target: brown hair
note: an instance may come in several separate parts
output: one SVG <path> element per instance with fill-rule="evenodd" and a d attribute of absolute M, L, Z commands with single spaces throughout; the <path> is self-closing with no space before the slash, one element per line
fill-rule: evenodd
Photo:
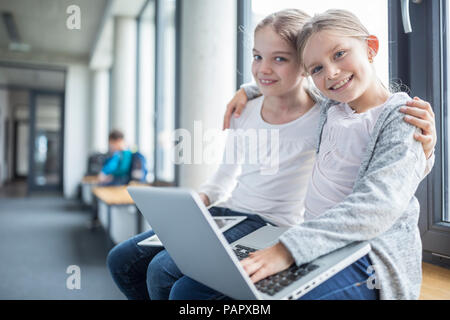
<path fill-rule="evenodd" d="M 116 129 L 114 130 L 112 130 L 109 135 L 109 141 L 114 141 L 123 140 L 124 138 L 124 134 L 120 131 Z"/>

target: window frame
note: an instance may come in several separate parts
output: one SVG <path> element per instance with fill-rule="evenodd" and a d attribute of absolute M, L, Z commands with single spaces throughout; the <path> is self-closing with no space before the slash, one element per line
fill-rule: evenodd
<path fill-rule="evenodd" d="M 165 5 L 165 0 L 147 0 L 143 6 L 137 18 L 138 27 L 137 38 L 138 36 L 137 47 L 137 61 L 136 66 L 137 70 L 136 74 L 137 80 L 136 93 L 136 142 L 141 142 L 139 135 L 139 124 L 140 96 L 139 73 L 140 53 L 140 31 L 139 24 L 141 17 L 148 5 L 154 2 L 155 9 L 155 13 L 154 17 L 155 21 L 155 54 L 154 93 L 153 116 L 149 121 L 153 121 L 154 142 L 153 155 L 153 185 L 165 185 L 178 186 L 179 182 L 179 168 L 174 165 L 174 181 L 165 181 L 161 180 L 158 174 L 158 133 L 159 129 L 158 120 L 158 110 L 163 109 L 164 85 L 164 43 L 164 28 L 165 22 L 163 18 Z M 181 15 L 180 10 L 181 4 L 181 0 L 175 0 L 175 25 L 175 71 L 174 96 L 175 110 L 174 109 L 175 120 L 174 118 L 175 128 L 179 128 L 179 80 L 180 76 L 179 72 L 180 56 L 180 25 Z"/>
<path fill-rule="evenodd" d="M 136 35 L 137 39 L 136 58 L 136 113 L 135 123 L 136 145 L 139 151 L 142 147 L 142 140 L 140 136 L 141 130 L 140 112 L 141 108 L 141 90 L 142 88 L 140 83 L 141 71 L 141 50 L 142 46 L 141 42 L 142 24 L 143 16 L 150 5 L 152 5 L 156 8 L 156 4 L 157 0 L 146 0 L 141 9 L 136 19 L 137 25 L 137 31 Z M 153 174 L 153 181 L 150 182 L 152 183 L 156 182 L 155 177 L 156 164 L 153 162 L 152 168 L 148 167 L 148 174 Z M 155 118 L 153 117 L 147 120 L 155 123 Z M 153 116 L 156 107 L 153 99 Z M 156 134 L 156 129 L 153 124 L 153 134 Z M 156 44 L 156 25 L 155 26 L 155 46 Z M 154 155 L 156 147 L 155 144 L 152 153 Z M 156 24 L 156 12 L 156 11 L 155 9 L 154 18 Z M 156 68 L 153 74 L 154 79 L 156 75 Z M 152 163 L 147 160 L 147 164 Z"/>
<path fill-rule="evenodd" d="M 445 180 L 444 182 L 445 165 L 444 161 L 445 141 L 441 138 L 444 131 L 443 115 L 447 100 L 445 72 L 446 63 L 445 54 L 446 19 L 445 14 L 446 4 L 444 0 L 432 1 L 424 1 L 410 4 L 410 15 L 413 32 L 405 36 L 401 22 L 401 14 L 400 1 L 390 0 L 390 5 L 393 10 L 390 21 L 394 26 L 396 34 L 390 41 L 393 45 L 392 53 L 393 67 L 393 78 L 399 78 L 410 88 L 412 96 L 417 96 L 429 102 L 434 110 L 438 140 L 435 149 L 435 163 L 432 171 L 422 182 L 417 190 L 416 195 L 421 206 L 419 224 L 423 249 L 423 260 L 437 264 L 450 265 L 450 223 L 443 222 Z"/>
<path fill-rule="evenodd" d="M 250 72 L 247 72 L 249 67 L 246 61 L 246 56 L 245 51 L 244 44 L 246 40 L 246 36 L 245 32 L 249 31 L 251 27 L 252 19 L 252 0 L 237 0 L 237 61 L 237 72 L 236 85 L 238 90 L 242 84 L 247 83 L 252 81 L 253 79 L 248 79 L 247 76 Z"/>

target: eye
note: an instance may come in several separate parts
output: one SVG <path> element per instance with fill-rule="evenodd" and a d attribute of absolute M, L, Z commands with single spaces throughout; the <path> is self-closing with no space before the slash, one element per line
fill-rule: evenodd
<path fill-rule="evenodd" d="M 334 56 L 335 59 L 338 59 L 344 56 L 346 52 L 342 50 L 337 52 L 336 52 Z"/>
<path fill-rule="evenodd" d="M 313 68 L 312 68 L 310 72 L 311 75 L 315 74 L 321 71 L 322 70 L 322 66 L 317 66 Z"/>
<path fill-rule="evenodd" d="M 259 55 L 254 55 L 253 57 L 255 61 L 261 60 L 263 58 Z"/>
<path fill-rule="evenodd" d="M 282 57 L 275 57 L 275 61 L 278 62 L 283 62 L 288 60 Z"/>

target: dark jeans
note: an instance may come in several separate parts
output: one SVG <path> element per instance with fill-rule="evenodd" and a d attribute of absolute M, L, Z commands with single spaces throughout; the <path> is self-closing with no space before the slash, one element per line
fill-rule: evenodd
<path fill-rule="evenodd" d="M 369 289 L 366 282 L 371 275 L 368 272 L 368 268 L 371 264 L 369 257 L 366 255 L 334 276 L 300 298 L 299 300 L 379 300 L 379 290 L 375 289 Z M 229 298 L 218 292 L 186 276 L 184 276 L 176 281 L 173 286 L 169 298 L 172 300 L 220 300 Z"/>
<path fill-rule="evenodd" d="M 114 281 L 123 294 L 129 299 L 137 299 L 141 300 L 150 298 L 155 299 L 168 299 L 171 288 L 174 282 L 183 276 L 174 263 L 166 251 L 161 247 L 148 247 L 138 246 L 137 243 L 153 235 L 154 231 L 146 231 L 123 242 L 114 247 L 109 253 L 107 259 L 107 265 Z M 257 215 L 237 212 L 225 208 L 213 207 L 209 209 L 212 216 L 248 216 L 245 220 L 234 227 L 223 233 L 228 242 L 231 243 L 267 224 L 267 222 Z"/>

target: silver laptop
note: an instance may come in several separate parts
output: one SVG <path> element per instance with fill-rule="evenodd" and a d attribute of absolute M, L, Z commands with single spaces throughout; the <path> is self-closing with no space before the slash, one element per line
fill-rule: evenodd
<path fill-rule="evenodd" d="M 254 284 L 242 267 L 239 260 L 247 256 L 250 251 L 266 248 L 276 243 L 279 236 L 285 232 L 287 228 L 268 226 L 263 227 L 231 244 L 226 240 L 196 192 L 188 189 L 175 188 L 137 187 L 126 188 L 139 209 L 151 226 L 182 273 L 203 284 L 232 298 L 248 300 L 253 299 L 297 299 L 368 253 L 371 249 L 370 244 L 366 242 L 355 243 L 318 258 L 310 263 L 300 266 L 293 265 L 288 269 L 260 281 Z"/>

